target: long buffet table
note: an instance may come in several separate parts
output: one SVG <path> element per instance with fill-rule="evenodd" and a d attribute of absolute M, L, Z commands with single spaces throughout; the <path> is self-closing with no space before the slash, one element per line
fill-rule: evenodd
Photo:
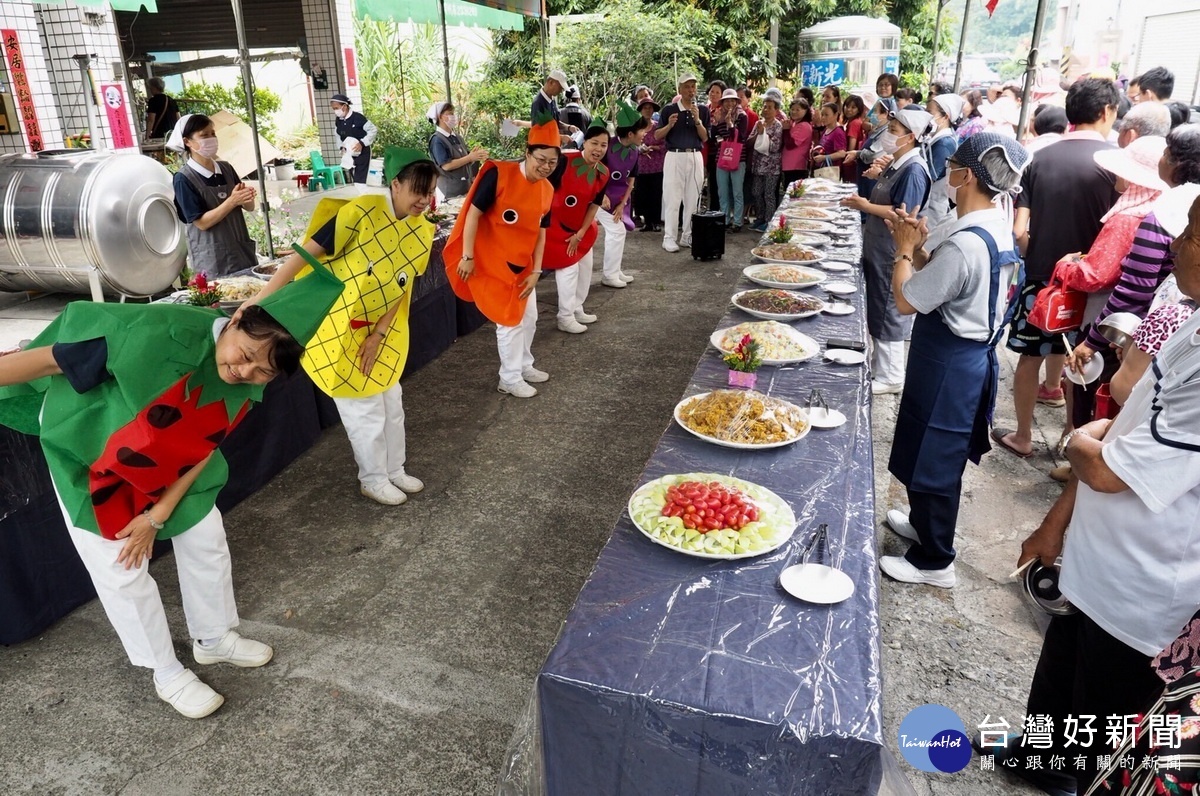
<path fill-rule="evenodd" d="M 815 429 L 792 446 L 760 451 L 735 450 L 708 444 L 670 422 L 638 483 L 674 473 L 706 472 L 732 475 L 769 488 L 791 504 L 799 523 L 791 539 L 774 552 L 754 558 L 722 562 L 692 557 L 650 542 L 624 513 L 594 567 L 538 677 L 528 708 L 514 735 L 500 786 L 500 793 L 571 795 L 762 794 L 874 794 L 885 781 L 898 793 L 909 789 L 882 737 L 880 651 L 869 386 L 865 366 L 835 365 L 818 357 L 797 365 L 760 369 L 757 389 L 803 406 L 812 388 L 820 388 L 830 407 L 844 412 L 849 422 L 832 430 Z M 853 578 L 856 592 L 843 603 L 827 606 L 802 603 L 779 587 L 780 572 L 795 561 L 821 522 L 829 524 L 829 562 Z M 858 284 L 852 316 L 821 315 L 795 322 L 794 327 L 821 342 L 832 337 L 866 340 L 861 270 L 830 276 Z M 698 362 L 686 396 L 726 386 L 726 367 L 711 347 Z M 718 328 L 756 319 L 738 309 L 730 309 Z M 859 246 L 837 258 L 857 263 Z M 744 278 L 737 289 L 757 287 Z"/>
<path fill-rule="evenodd" d="M 0 426 L 0 645 L 27 640 L 96 595 L 64 527 L 38 440 Z M 333 401 L 316 389 L 302 370 L 288 379 L 278 379 L 268 386 L 262 401 L 220 446 L 230 465 L 230 479 L 218 498 L 218 507 L 225 512 L 262 487 L 316 442 L 324 428 L 340 423 Z M 415 280 L 410 318 L 411 346 L 405 374 L 412 373 L 434 359 L 460 336 L 470 333 L 485 321 L 474 306 L 457 300 L 449 287 L 441 261 L 445 235 L 436 238 L 427 273 Z"/>

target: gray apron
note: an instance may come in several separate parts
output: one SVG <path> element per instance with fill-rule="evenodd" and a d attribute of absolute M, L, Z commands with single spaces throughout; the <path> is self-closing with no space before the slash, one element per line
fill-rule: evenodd
<path fill-rule="evenodd" d="M 466 195 L 472 185 L 478 169 L 478 163 L 469 163 L 457 169 L 447 171 L 438 166 L 438 187 L 444 198 L 449 198 Z M 452 160 L 460 159 L 470 154 L 464 142 L 457 135 L 444 137 L 449 147 Z M 433 139 L 431 137 L 429 149 L 432 150 L 431 144 Z M 435 136 L 442 135 L 435 132 Z"/>
<path fill-rule="evenodd" d="M 255 243 L 249 236 L 242 209 L 237 208 L 218 223 L 207 230 L 201 230 L 192 223 L 186 224 L 186 229 L 191 270 L 195 273 L 202 272 L 210 276 L 224 276 L 250 268 L 257 264 Z M 228 198 L 231 191 L 240 181 L 232 166 L 222 161 L 216 161 L 216 165 L 226 180 L 226 185 L 208 186 L 199 173 L 185 163 L 181 170 L 188 181 L 202 198 L 206 211 L 214 209 Z"/>
<path fill-rule="evenodd" d="M 895 245 L 891 234 L 882 218 L 866 213 L 862 258 L 867 296 L 867 326 L 871 337 L 883 342 L 902 341 L 909 337 L 914 317 L 901 315 L 896 306 L 891 284 L 895 253 Z M 920 168 L 928 174 L 928 169 L 919 150 L 912 150 L 898 167 L 889 167 L 877 181 L 868 200 L 873 204 L 892 206 L 891 191 L 899 176 L 907 168 Z"/>

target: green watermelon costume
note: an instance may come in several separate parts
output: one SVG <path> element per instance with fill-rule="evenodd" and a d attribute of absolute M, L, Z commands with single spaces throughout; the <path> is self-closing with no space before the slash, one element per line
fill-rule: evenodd
<path fill-rule="evenodd" d="M 74 525 L 112 539 L 138 514 L 155 504 L 165 489 L 210 455 L 211 459 L 156 537 L 167 539 L 188 530 L 213 509 L 217 495 L 228 478 L 228 465 L 216 447 L 246 414 L 252 402 L 261 401 L 264 386 L 225 383 L 217 373 L 215 323 L 224 316 L 219 310 L 167 304 L 100 304 L 76 300 L 32 343 L 31 347 L 104 339 L 107 348 L 106 369 L 110 377 L 85 392 L 77 393 L 65 376 L 59 375 L 0 389 L 0 423 L 28 434 L 38 435 L 58 494 Z M 261 305 L 301 343 L 307 342 L 344 286 L 327 270 L 319 266 L 312 277 L 297 281 L 264 300 Z"/>

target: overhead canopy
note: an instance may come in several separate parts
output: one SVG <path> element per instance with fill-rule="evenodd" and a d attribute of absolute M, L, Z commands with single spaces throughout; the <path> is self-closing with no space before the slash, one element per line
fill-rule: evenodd
<path fill-rule="evenodd" d="M 129 57 L 146 53 L 221 50 L 237 50 L 236 25 L 228 0 L 157 0 L 158 12 L 154 17 L 127 11 L 116 11 L 116 25 L 122 40 L 122 51 Z M 301 0 L 254 0 L 244 4 L 247 47 L 255 49 L 295 47 L 305 34 Z M 137 0 L 120 0 L 131 7 Z"/>
<path fill-rule="evenodd" d="M 437 4 L 422 0 L 355 0 L 356 12 L 359 18 L 405 22 L 440 24 Z M 492 29 L 523 30 L 525 20 L 521 14 L 500 10 L 474 2 L 464 2 L 460 0 L 445 0 L 446 24 L 478 27 Z"/>

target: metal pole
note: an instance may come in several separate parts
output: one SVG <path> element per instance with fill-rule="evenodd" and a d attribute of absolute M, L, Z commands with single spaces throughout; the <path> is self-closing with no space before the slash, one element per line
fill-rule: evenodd
<path fill-rule="evenodd" d="M 548 71 L 547 60 L 547 30 L 549 23 L 547 12 L 546 0 L 541 0 L 540 9 L 541 15 L 539 19 L 539 34 L 541 42 L 541 71 L 543 80 Z"/>
<path fill-rule="evenodd" d="M 955 93 L 959 93 L 961 89 L 961 80 L 962 66 L 969 22 L 969 13 L 973 0 L 966 0 L 964 11 L 955 71 L 954 86 Z"/>
<path fill-rule="evenodd" d="M 96 113 L 95 100 L 95 93 L 90 74 L 90 63 L 95 56 L 88 54 L 77 54 L 72 56 L 80 68 L 82 95 L 88 121 L 88 132 L 91 148 L 95 150 L 102 150 L 106 149 L 103 132 L 99 127 Z"/>
<path fill-rule="evenodd" d="M 264 218 L 267 243 L 267 257 L 274 257 L 274 245 L 271 227 L 270 208 L 266 190 L 264 171 L 261 155 L 255 106 L 253 96 L 253 81 L 251 73 L 249 56 L 241 5 L 241 0 L 231 0 L 237 33 L 239 60 L 241 68 L 244 88 L 249 115 L 258 178 L 260 205 Z"/>
<path fill-rule="evenodd" d="M 1017 132 L 1017 137 L 1020 141 L 1024 136 L 1029 113 L 1029 107 L 1032 89 L 1035 81 L 1040 59 L 1039 46 L 1043 32 L 1047 7 L 1047 0 L 1038 0 L 1032 40 L 1027 65 Z"/>
<path fill-rule="evenodd" d="M 438 0 L 438 9 L 441 27 L 442 37 L 445 92 L 446 102 L 453 103 L 451 84 L 450 65 L 447 32 L 447 24 L 445 10 L 445 0 Z"/>
<path fill-rule="evenodd" d="M 943 9 L 945 4 L 944 0 L 938 0 L 938 7 L 936 12 L 934 32 L 933 33 L 932 50 L 930 59 L 929 80 L 931 84 L 935 81 L 940 33 L 940 29 L 942 21 Z"/>
<path fill-rule="evenodd" d="M 770 51 L 770 66 L 769 85 L 773 87 L 777 85 L 777 78 L 778 66 L 777 64 L 778 52 L 779 23 L 778 19 L 772 19 L 770 25 L 769 31 Z"/>

